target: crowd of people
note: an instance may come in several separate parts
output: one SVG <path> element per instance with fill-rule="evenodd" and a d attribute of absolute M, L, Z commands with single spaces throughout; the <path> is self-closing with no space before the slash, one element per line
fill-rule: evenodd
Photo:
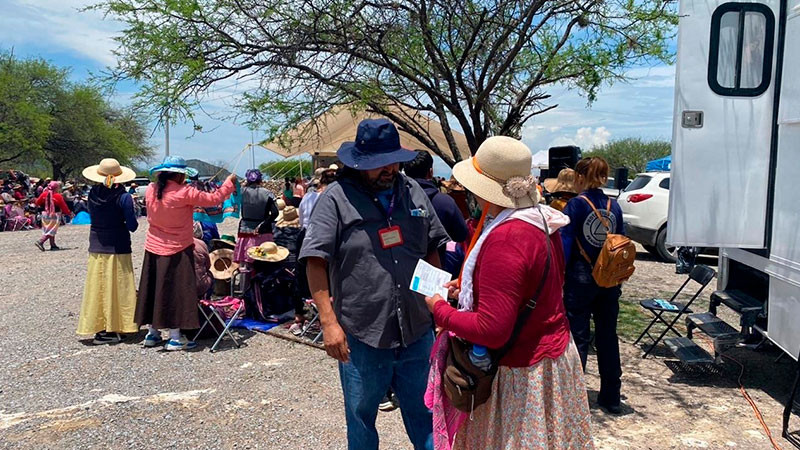
<path fill-rule="evenodd" d="M 291 273 L 293 282 L 284 307 L 294 315 L 293 332 L 306 326 L 305 299 L 312 299 L 318 311 L 326 353 L 339 362 L 349 449 L 378 448 L 379 437 L 375 424 L 379 406 L 391 395 L 401 411 L 408 436 L 415 448 L 592 448 L 589 405 L 584 379 L 592 319 L 601 383 L 597 404 L 610 414 L 620 414 L 621 370 L 616 328 L 621 286 L 599 287 L 591 273 L 608 233 L 623 234 L 620 206 L 601 191 L 610 170 L 602 158 L 586 158 L 541 184 L 530 173 L 531 151 L 519 140 L 501 136 L 487 138 L 473 157 L 454 166 L 451 183 L 434 179 L 430 153 L 401 148 L 397 129 L 385 118 L 361 121 L 354 141 L 342 144 L 337 154 L 344 167 L 318 168 L 310 182 L 286 179 L 279 195 L 264 187 L 263 175 L 256 169 L 249 170 L 241 187 L 234 174 L 210 193 L 186 183 L 196 172 L 179 157 L 168 157 L 150 172 L 157 179 L 146 188 L 147 228 L 138 294 L 134 279 L 130 234 L 139 227 L 130 193 L 122 186 L 133 173 L 110 158 L 84 170 L 84 177 L 94 183 L 88 195 L 91 224 L 88 271 L 77 333 L 94 336 L 95 344 L 118 342 L 122 334 L 147 329 L 143 345 L 172 351 L 192 349 L 195 344 L 180 331 L 199 328 L 198 298 L 207 297 L 215 278 L 230 278 L 234 269 L 248 276 L 256 297 L 263 286 L 279 286 L 268 269 L 280 262 L 280 273 Z M 215 239 L 204 224 L 192 221 L 194 208 L 216 205 L 238 192 L 241 216 L 237 235 Z M 409 288 L 416 265 L 421 259 L 452 274 L 447 297 L 419 295 Z M 38 198 L 48 225 L 71 210 L 62 204 L 63 196 L 48 185 Z M 480 213 L 468 216 L 462 203 L 441 188 L 457 184 L 476 199 Z M 229 247 L 222 268 L 217 266 L 219 242 Z M 480 371 L 453 362 L 471 360 Z M 40 246 L 52 236 L 45 230 Z"/>

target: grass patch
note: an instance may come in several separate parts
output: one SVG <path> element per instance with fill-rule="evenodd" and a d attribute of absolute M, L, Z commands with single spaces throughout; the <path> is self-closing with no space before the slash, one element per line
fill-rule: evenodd
<path fill-rule="evenodd" d="M 636 303 L 620 299 L 619 303 L 620 307 L 617 325 L 617 331 L 620 338 L 629 341 L 635 340 L 647 325 L 650 319 L 645 312 L 637 302 Z"/>

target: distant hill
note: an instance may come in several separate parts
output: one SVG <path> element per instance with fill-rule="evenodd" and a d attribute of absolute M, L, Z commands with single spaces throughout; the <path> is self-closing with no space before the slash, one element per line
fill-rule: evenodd
<path fill-rule="evenodd" d="M 205 162 L 201 160 L 194 159 L 190 159 L 186 161 L 188 166 L 197 169 L 200 177 L 209 177 L 214 175 L 219 172 L 221 168 L 215 165 Z M 217 177 L 216 180 L 224 180 L 231 173 L 223 168 L 221 172 Z"/>

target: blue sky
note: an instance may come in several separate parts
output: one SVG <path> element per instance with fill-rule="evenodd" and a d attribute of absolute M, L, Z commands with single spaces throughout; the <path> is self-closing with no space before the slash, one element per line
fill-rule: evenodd
<path fill-rule="evenodd" d="M 556 145 L 576 144 L 585 149 L 619 138 L 634 137 L 670 139 L 673 102 L 674 66 L 632 68 L 629 73 L 634 79 L 630 83 L 612 85 L 601 90 L 595 103 L 588 109 L 585 99 L 573 91 L 558 89 L 549 92 L 559 107 L 529 121 L 522 130 L 523 141 L 535 152 Z M 115 47 L 112 37 L 122 28 L 120 24 L 103 18 L 99 13 L 77 11 L 93 2 L 89 0 L 3 0 L 4 10 L 0 18 L 0 48 L 13 50 L 19 57 L 41 57 L 59 66 L 72 66 L 72 78 L 77 81 L 86 80 L 90 75 L 114 64 L 112 51 Z M 232 120 L 218 120 L 201 114 L 196 119 L 206 132 L 195 134 L 190 124 L 179 124 L 170 129 L 170 149 L 172 154 L 214 162 L 232 160 L 251 139 L 251 132 L 247 127 Z M 232 103 L 238 90 L 234 87 L 220 92 L 214 102 L 217 109 L 222 110 Z M 163 156 L 164 138 L 163 130 L 156 130 L 151 141 L 158 154 Z M 280 158 L 260 148 L 254 152 L 255 164 Z M 120 86 L 115 101 L 120 104 L 129 102 L 132 86 Z M 249 153 L 239 165 L 237 172 L 243 173 L 252 162 Z M 447 166 L 442 163 L 436 165 L 438 175 L 448 175 Z M 261 136 L 256 132 L 253 137 L 257 142 Z"/>

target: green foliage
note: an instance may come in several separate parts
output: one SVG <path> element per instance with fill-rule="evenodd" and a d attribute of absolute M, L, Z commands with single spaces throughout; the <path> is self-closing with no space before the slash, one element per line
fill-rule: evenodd
<path fill-rule="evenodd" d="M 310 159 L 289 159 L 291 160 L 274 161 L 261 164 L 259 170 L 266 176 L 273 178 L 282 179 L 288 177 L 294 178 L 300 176 L 301 176 L 301 162 L 302 164 L 302 176 L 304 177 L 313 175 L 312 162 Z"/>
<path fill-rule="evenodd" d="M 608 163 L 612 170 L 621 167 L 627 167 L 632 174 L 644 172 L 646 167 L 647 162 L 667 156 L 671 153 L 671 145 L 669 141 L 661 140 L 652 140 L 646 141 L 640 138 L 625 138 L 610 142 L 602 146 L 593 148 L 589 151 L 584 153 L 584 157 L 595 156 L 599 156 L 604 158 Z"/>
<path fill-rule="evenodd" d="M 51 135 L 51 126 L 53 119 L 49 111 L 52 106 L 54 94 L 66 84 L 67 71 L 56 68 L 41 60 L 18 60 L 10 53 L 0 53 L 0 164 L 9 164 L 32 163 L 42 156 L 42 148 Z"/>
<path fill-rule="evenodd" d="M 21 60 L 8 53 L 0 53 L 0 164 L 9 167 L 31 167 L 40 173 L 44 162 L 48 164 L 54 178 L 62 179 L 69 176 L 77 176 L 84 167 L 93 164 L 106 157 L 116 158 L 123 164 L 130 164 L 150 157 L 153 153 L 147 142 L 149 136 L 144 117 L 134 111 L 114 107 L 104 97 L 99 87 L 67 82 L 67 70 L 57 68 L 42 60 Z"/>
<path fill-rule="evenodd" d="M 490 135 L 518 135 L 526 121 L 557 106 L 550 101 L 550 88 L 565 86 L 581 92 L 592 103 L 603 86 L 624 79 L 629 67 L 672 61 L 670 43 L 678 20 L 674 3 L 661 0 L 583 0 L 564 2 L 517 0 L 315 0 L 296 2 L 275 0 L 100 0 L 94 8 L 125 24 L 118 53 L 118 64 L 104 79 L 110 83 L 132 79 L 144 86 L 136 100 L 140 106 L 155 109 L 160 117 L 168 109 L 172 118 L 189 119 L 210 90 L 234 87 L 242 93 L 237 105 L 250 126 L 265 129 L 270 139 L 339 105 L 382 113 L 452 165 L 460 159 L 451 127 L 462 129 L 471 153 Z M 442 122 L 449 148 L 441 148 L 415 111 Z"/>

